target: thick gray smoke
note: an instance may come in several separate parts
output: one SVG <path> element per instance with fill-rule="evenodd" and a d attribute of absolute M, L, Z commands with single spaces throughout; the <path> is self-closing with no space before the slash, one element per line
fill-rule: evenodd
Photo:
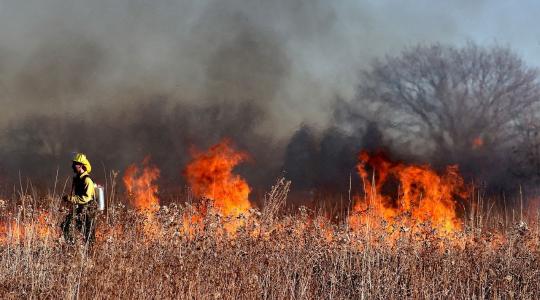
<path fill-rule="evenodd" d="M 107 1 L 28 0 L 0 2 L 0 124 L 0 182 L 18 177 L 17 171 L 36 180 L 50 181 L 59 165 L 62 175 L 68 175 L 71 152 L 84 150 L 95 163 L 97 177 L 103 168 L 122 170 L 127 164 L 139 161 L 148 154 L 162 170 L 162 179 L 176 185 L 181 184 L 181 170 L 189 159 L 189 148 L 193 145 L 203 148 L 229 136 L 239 147 L 251 153 L 253 160 L 241 169 L 253 185 L 266 187 L 283 170 L 305 188 L 314 184 L 329 185 L 354 172 L 350 167 L 355 158 L 348 156 L 359 148 L 382 144 L 377 126 L 363 121 L 345 122 L 338 106 L 335 99 L 354 99 L 360 70 L 375 57 L 398 52 L 406 45 L 434 41 L 457 43 L 476 37 L 468 28 L 481 24 L 501 11 L 501 5 L 462 1 L 441 5 L 427 1 L 419 6 L 405 5 L 391 1 L 306 1 L 300 0 L 250 1 L 246 0 L 162 1 L 129 0 Z M 310 175 L 301 180 L 303 170 L 291 168 L 298 154 L 308 163 L 314 159 L 322 161 Z M 481 41 L 496 38 L 487 30 L 478 34 Z M 362 124 L 359 128 L 344 128 L 357 123 Z M 478 17 L 477 12 L 483 9 L 488 12 Z M 317 155 L 305 147 L 315 147 Z M 506 36 L 514 36 L 510 29 Z"/>
<path fill-rule="evenodd" d="M 2 5 L 2 48 L 0 52 L 2 72 L 3 101 L 9 109 L 2 111 L 2 124 L 13 122 L 26 115 L 87 114 L 89 108 L 106 106 L 108 111 L 153 100 L 155 96 L 167 98 L 168 102 L 198 104 L 224 102 L 233 105 L 246 102 L 253 102 L 264 111 L 266 118 L 258 121 L 254 130 L 284 138 L 304 119 L 318 120 L 326 118 L 319 106 L 334 93 L 336 80 L 322 84 L 322 78 L 338 71 L 333 65 L 328 71 L 324 70 L 335 58 L 313 65 L 320 57 L 319 47 L 330 41 L 336 33 L 334 8 L 324 2 L 280 1 L 270 3 L 245 1 L 117 1 L 113 4 L 108 1 L 49 1 L 7 2 Z M 312 104 L 304 107 L 305 100 Z"/>
<path fill-rule="evenodd" d="M 0 79 L 3 92 L 2 130 L 2 172 L 5 179 L 19 170 L 38 180 L 53 174 L 59 164 L 65 169 L 72 151 L 86 151 L 94 162 L 112 169 L 120 169 L 149 155 L 162 170 L 163 177 L 178 184 L 181 171 L 189 158 L 188 149 L 193 145 L 203 148 L 229 136 L 238 146 L 263 158 L 273 152 L 271 144 L 280 139 L 302 116 L 296 113 L 294 120 L 275 121 L 284 103 L 278 103 L 292 74 L 290 56 L 286 47 L 288 34 L 268 25 L 269 18 L 261 8 L 249 7 L 243 2 L 225 4 L 219 1 L 200 3 L 159 3 L 155 5 L 144 2 L 125 1 L 115 4 L 78 2 L 38 1 L 31 4 L 6 4 L 4 12 L 17 22 L 15 16 L 36 11 L 21 27 L 10 27 L 16 34 L 4 28 L 2 32 L 4 39 L 0 53 L 2 71 Z M 250 172 L 253 181 L 258 182 L 258 175 L 257 169 Z M 314 12 L 327 9 L 314 7 Z M 275 155 L 267 161 L 277 160 Z"/>

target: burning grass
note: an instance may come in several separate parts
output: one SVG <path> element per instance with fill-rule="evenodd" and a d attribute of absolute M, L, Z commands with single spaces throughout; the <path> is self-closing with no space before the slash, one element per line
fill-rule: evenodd
<path fill-rule="evenodd" d="M 398 230 L 391 234 L 385 227 L 365 224 L 353 229 L 347 222 L 331 223 L 324 217 L 303 207 L 292 213 L 281 212 L 289 185 L 282 179 L 268 194 L 262 211 L 251 209 L 237 218 L 245 220 L 232 235 L 224 228 L 231 217 L 222 215 L 216 207 L 208 206 L 205 215 L 190 205 L 162 206 L 152 214 L 156 227 L 151 237 L 147 234 L 145 219 L 140 211 L 116 205 L 100 216 L 96 241 L 91 249 L 81 242 L 69 247 L 61 240 L 58 226 L 65 213 L 55 207 L 37 210 L 30 205 L 20 206 L 14 210 L 2 208 L 2 224 L 18 224 L 2 231 L 0 247 L 0 293 L 4 298 L 34 297 L 39 298 L 73 297 L 140 298 L 252 299 L 257 298 L 273 299 L 352 298 L 536 298 L 540 296 L 539 270 L 540 262 L 538 222 L 520 223 L 518 219 L 501 228 L 498 218 L 492 215 L 483 227 L 473 227 L 465 223 L 462 229 L 443 236 L 436 233 L 437 229 L 425 222 L 416 224 L 416 230 Z M 198 225 L 185 232 L 185 219 L 196 216 Z M 59 198 L 48 198 L 49 203 L 59 203 Z"/>
<path fill-rule="evenodd" d="M 193 150 L 193 161 L 186 168 L 184 173 L 190 186 L 197 197 L 202 197 L 214 200 L 214 205 L 218 208 L 220 212 L 227 216 L 237 216 L 247 211 L 251 206 L 248 197 L 251 190 L 247 182 L 238 175 L 233 173 L 233 168 L 248 158 L 247 154 L 236 150 L 231 146 L 231 142 L 226 139 L 211 147 L 207 152 L 203 153 Z"/>
<path fill-rule="evenodd" d="M 383 153 L 370 154 L 366 152 L 361 152 L 358 158 L 359 162 L 357 166 L 358 173 L 362 180 L 365 192 L 363 197 L 358 196 L 353 210 L 355 213 L 349 217 L 350 226 L 356 227 L 370 223 L 374 224 L 373 218 L 385 220 L 387 230 L 391 227 L 416 228 L 422 223 L 428 223 L 441 234 L 452 233 L 461 229 L 461 222 L 457 215 L 458 201 L 469 199 L 470 193 L 458 171 L 458 166 L 450 166 L 440 175 L 427 165 L 410 165 L 389 160 Z M 383 193 L 385 185 L 389 182 L 391 177 L 398 192 L 390 193 Z"/>
<path fill-rule="evenodd" d="M 123 177 L 126 199 L 116 199 L 115 193 L 110 194 L 108 210 L 99 216 L 95 243 L 90 246 L 80 240 L 74 245 L 67 245 L 60 236 L 59 225 L 67 212 L 59 206 L 60 198 L 54 195 L 38 200 L 22 192 L 8 203 L 21 203 L 16 207 L 0 206 L 0 295 L 4 298 L 55 298 L 59 297 L 228 299 L 399 298 L 540 298 L 540 217 L 529 209 L 529 219 L 521 213 L 510 218 L 506 210 L 499 213 L 472 192 L 463 182 L 456 167 L 450 167 L 441 175 L 428 167 L 393 162 L 381 155 L 360 154 L 357 168 L 366 192 L 356 197 L 352 212 L 332 221 L 322 213 L 301 207 L 294 211 L 284 211 L 291 182 L 280 179 L 265 196 L 260 210 L 249 201 L 250 188 L 245 180 L 233 172 L 235 166 L 247 158 L 247 154 L 235 150 L 229 142 L 224 141 L 203 152 L 193 152 L 193 159 L 184 172 L 194 194 L 200 201 L 161 205 L 156 181 L 160 171 L 148 159 L 127 169 Z M 393 194 L 385 191 L 388 180 L 393 180 L 398 188 Z M 36 209 L 36 203 L 49 203 L 49 208 Z M 115 189 L 116 172 L 108 186 Z M 122 205 L 129 202 L 132 208 Z"/>

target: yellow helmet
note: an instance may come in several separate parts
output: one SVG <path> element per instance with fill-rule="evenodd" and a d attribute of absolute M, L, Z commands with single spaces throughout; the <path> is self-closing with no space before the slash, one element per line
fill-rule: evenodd
<path fill-rule="evenodd" d="M 78 163 L 82 164 L 85 168 L 88 173 L 92 172 L 91 171 L 91 165 L 85 154 L 81 153 L 76 153 L 72 161 Z"/>

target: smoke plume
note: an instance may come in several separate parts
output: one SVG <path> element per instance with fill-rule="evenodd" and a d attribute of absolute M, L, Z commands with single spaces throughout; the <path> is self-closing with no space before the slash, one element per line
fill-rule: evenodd
<path fill-rule="evenodd" d="M 427 0 L 420 9 L 387 1 L 344 2 L 287 0 L 267 1 L 230 0 L 180 1 L 97 1 L 31 0 L 0 2 L 0 105 L 0 179 L 3 183 L 15 178 L 18 172 L 40 182 L 51 183 L 59 166 L 61 177 L 69 175 L 70 153 L 78 151 L 86 152 L 96 167 L 94 177 L 104 177 L 103 170 L 123 170 L 126 166 L 147 156 L 162 170 L 162 179 L 169 185 L 182 186 L 181 171 L 189 159 L 190 146 L 206 147 L 228 136 L 242 149 L 252 154 L 252 160 L 239 169 L 253 186 L 266 188 L 278 175 L 286 174 L 300 190 L 319 186 L 340 190 L 354 171 L 355 155 L 360 148 L 385 147 L 385 135 L 375 122 L 350 113 L 347 101 L 355 97 L 360 72 L 373 58 L 398 51 L 404 46 L 420 42 L 441 41 L 460 43 L 469 38 L 467 26 L 485 3 L 460 1 L 442 7 Z"/>

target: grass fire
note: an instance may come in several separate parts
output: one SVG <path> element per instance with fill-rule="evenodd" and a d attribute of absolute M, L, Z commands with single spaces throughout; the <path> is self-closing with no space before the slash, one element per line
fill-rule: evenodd
<path fill-rule="evenodd" d="M 233 168 L 238 164 L 248 158 L 247 154 L 235 151 L 231 146 L 229 140 L 224 140 L 218 144 L 211 147 L 207 153 L 200 153 L 193 149 L 194 160 L 186 167 L 185 174 L 188 183 L 196 197 L 205 198 L 211 200 L 216 208 L 223 214 L 227 216 L 237 216 L 242 213 L 246 213 L 251 207 L 248 197 L 251 190 L 246 181 L 237 175 L 233 174 Z"/>
<path fill-rule="evenodd" d="M 41 0 L 0 2 L 0 184 L 0 299 L 495 299 L 540 299 L 540 57 L 537 28 L 540 5 L 533 0 L 513 1 L 304 1 L 300 0 L 96 1 Z"/>
<path fill-rule="evenodd" d="M 383 152 L 370 153 L 361 150 L 357 157 L 357 171 L 363 187 L 362 193 L 355 196 L 349 215 L 341 221 L 335 221 L 316 208 L 301 207 L 297 210 L 285 210 L 290 182 L 281 179 L 267 192 L 260 206 L 251 203 L 249 197 L 251 188 L 245 179 L 235 173 L 235 167 L 250 156 L 246 153 L 235 149 L 232 140 L 226 139 L 204 151 L 192 151 L 192 159 L 181 173 L 186 176 L 193 199 L 189 201 L 160 204 L 157 182 L 160 172 L 147 156 L 139 167 L 133 163 L 123 173 L 124 194 L 108 194 L 108 209 L 98 216 L 96 239 L 91 245 L 82 239 L 71 246 L 60 238 L 59 222 L 63 216 L 58 195 L 46 196 L 49 207 L 39 207 L 38 200 L 21 192 L 20 206 L 10 208 L 3 202 L 0 236 L 0 271 L 4 274 L 2 290 L 5 295 L 74 296 L 108 295 L 114 297 L 146 297 L 150 295 L 171 298 L 180 295 L 197 298 L 216 297 L 277 298 L 334 296 L 339 298 L 378 297 L 403 295 L 418 298 L 440 295 L 446 297 L 506 297 L 517 293 L 533 297 L 537 292 L 537 274 L 540 233 L 538 219 L 503 215 L 473 207 L 487 200 L 475 198 L 456 166 L 450 166 L 438 173 L 427 165 L 417 165 L 391 161 Z M 108 186 L 115 186 L 116 177 L 112 176 Z"/>
<path fill-rule="evenodd" d="M 352 211 L 361 213 L 351 217 L 351 224 L 364 223 L 370 218 L 374 216 L 388 222 L 390 226 L 416 227 L 420 224 L 426 222 L 439 231 L 449 233 L 461 229 L 462 225 L 457 216 L 458 200 L 468 199 L 470 196 L 458 171 L 457 166 L 448 166 L 444 173 L 440 175 L 425 165 L 407 165 L 400 163 L 395 163 L 388 160 L 383 153 L 378 153 L 374 156 L 370 156 L 367 152 L 360 152 L 357 169 L 365 188 L 365 196 L 358 199 Z M 396 181 L 396 185 L 399 191 L 394 197 L 384 195 L 380 192 L 392 176 Z M 372 169 L 371 175 L 367 169 L 369 165 Z M 361 211 L 370 212 L 362 215 Z"/>

